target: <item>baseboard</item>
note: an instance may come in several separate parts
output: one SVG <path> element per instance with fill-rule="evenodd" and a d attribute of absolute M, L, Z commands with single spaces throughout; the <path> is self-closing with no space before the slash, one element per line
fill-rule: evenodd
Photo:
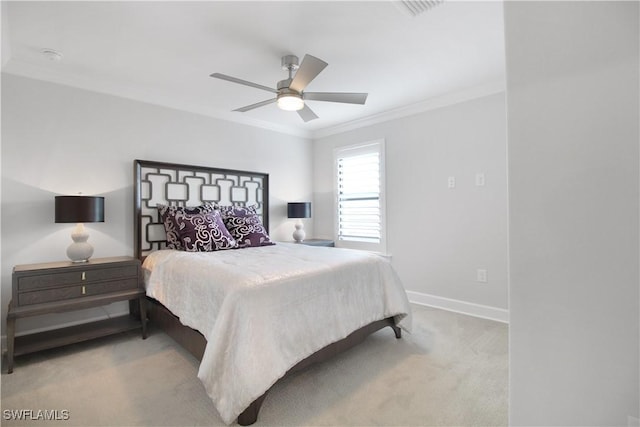
<path fill-rule="evenodd" d="M 428 306 L 476 317 L 492 320 L 504 323 L 509 323 L 509 314 L 508 310 L 494 307 L 477 304 L 464 301 L 447 298 L 411 291 L 406 291 L 410 302 L 420 305 Z"/>
<path fill-rule="evenodd" d="M 442 297 L 411 291 L 406 292 L 410 302 L 420 305 L 428 306 L 472 316 L 496 321 L 505 323 L 509 323 L 509 314 L 508 310 Z M 59 328 L 97 320 L 103 320 L 109 317 L 113 317 L 124 314 L 124 313 L 111 313 L 108 315 L 94 317 L 80 321 L 66 323 L 51 327 L 39 328 L 35 330 L 23 331 L 20 335 L 35 333 L 46 330 Z M 6 350 L 6 335 L 1 336 L 1 348 L 3 352 Z"/>

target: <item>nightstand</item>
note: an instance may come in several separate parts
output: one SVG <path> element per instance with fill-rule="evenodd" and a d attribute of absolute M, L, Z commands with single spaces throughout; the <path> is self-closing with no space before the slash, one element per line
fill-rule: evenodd
<path fill-rule="evenodd" d="M 333 240 L 325 239 L 306 239 L 300 243 L 302 244 L 312 246 L 318 246 L 333 247 L 335 246 L 335 242 Z"/>
<path fill-rule="evenodd" d="M 131 257 L 94 258 L 85 263 L 60 262 L 14 266 L 12 278 L 12 296 L 7 316 L 7 350 L 8 374 L 13 371 L 14 356 L 30 353 L 140 328 L 142 332 L 142 338 L 146 339 L 146 308 L 145 293 L 142 287 L 140 260 Z M 15 321 L 20 318 L 70 311 L 105 305 L 113 302 L 138 300 L 140 319 L 126 315 L 54 330 L 15 337 Z"/>

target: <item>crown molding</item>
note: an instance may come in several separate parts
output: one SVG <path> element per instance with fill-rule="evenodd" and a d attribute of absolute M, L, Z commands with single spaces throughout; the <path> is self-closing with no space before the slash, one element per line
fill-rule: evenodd
<path fill-rule="evenodd" d="M 272 123 L 229 112 L 219 112 L 202 106 L 180 101 L 174 98 L 156 94 L 152 95 L 133 86 L 115 85 L 98 81 L 92 78 L 82 75 L 48 69 L 43 71 L 41 67 L 27 61 L 23 61 L 14 57 L 7 65 L 2 68 L 2 73 L 38 80 L 89 91 L 145 103 L 176 110 L 188 112 L 221 120 L 259 128 L 267 130 L 308 139 L 312 137 L 311 131 Z"/>
<path fill-rule="evenodd" d="M 3 73 L 39 80 L 146 103 L 163 107 L 206 116 L 221 120 L 259 128 L 302 138 L 314 140 L 349 131 L 409 116 L 505 91 L 505 81 L 496 82 L 459 91 L 451 92 L 416 103 L 336 125 L 313 130 L 281 125 L 227 112 L 218 112 L 200 105 L 195 105 L 158 94 L 151 95 L 134 87 L 127 87 L 100 82 L 82 75 L 58 71 L 44 70 L 40 67 L 29 62 L 12 57 L 10 61 L 1 68 Z"/>
<path fill-rule="evenodd" d="M 505 80 L 484 85 L 470 88 L 464 90 L 451 92 L 413 104 L 397 108 L 373 115 L 334 126 L 319 129 L 311 133 L 314 140 L 337 134 L 409 116 L 471 100 L 507 91 Z"/>

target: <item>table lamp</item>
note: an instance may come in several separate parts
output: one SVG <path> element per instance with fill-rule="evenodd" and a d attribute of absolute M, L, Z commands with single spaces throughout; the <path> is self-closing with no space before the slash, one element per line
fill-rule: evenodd
<path fill-rule="evenodd" d="M 296 243 L 300 243 L 304 241 L 306 234 L 305 236 L 304 226 L 301 219 L 304 218 L 311 218 L 311 202 L 295 202 L 293 203 L 288 203 L 288 218 L 298 218 L 298 221 L 295 226 L 295 230 L 293 233 L 293 237 Z"/>
<path fill-rule="evenodd" d="M 87 262 L 93 253 L 93 248 L 87 241 L 90 235 L 86 232 L 83 224 L 89 222 L 104 222 L 104 197 L 90 196 L 55 196 L 55 223 L 77 223 L 76 227 L 71 235 L 73 242 L 67 249 L 67 256 L 74 262 Z"/>

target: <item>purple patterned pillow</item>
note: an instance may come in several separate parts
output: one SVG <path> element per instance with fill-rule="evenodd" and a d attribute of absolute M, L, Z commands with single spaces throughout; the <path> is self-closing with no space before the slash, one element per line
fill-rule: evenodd
<path fill-rule="evenodd" d="M 179 215 L 175 217 L 180 238 L 180 242 L 184 250 L 189 252 L 212 251 L 235 248 L 237 245 L 236 241 L 226 228 L 218 211 Z"/>
<path fill-rule="evenodd" d="M 250 206 L 218 206 L 217 209 L 219 209 L 222 216 L 223 220 L 227 221 L 226 220 L 231 217 L 245 217 L 250 216 L 257 215 L 257 209 L 255 205 Z"/>
<path fill-rule="evenodd" d="M 274 245 L 275 243 L 271 241 L 266 230 L 262 224 L 256 210 L 255 206 L 242 207 L 238 206 L 220 206 L 219 208 L 225 225 L 230 233 L 236 240 L 238 244 L 238 248 L 252 247 L 259 246 Z"/>
<path fill-rule="evenodd" d="M 184 250 L 181 244 L 178 226 L 175 218 L 188 214 L 192 214 L 212 212 L 217 208 L 214 204 L 207 203 L 200 206 L 192 207 L 187 207 L 171 206 L 160 204 L 156 205 L 159 212 L 160 218 L 164 225 L 166 234 L 167 248 L 170 249 Z"/>

